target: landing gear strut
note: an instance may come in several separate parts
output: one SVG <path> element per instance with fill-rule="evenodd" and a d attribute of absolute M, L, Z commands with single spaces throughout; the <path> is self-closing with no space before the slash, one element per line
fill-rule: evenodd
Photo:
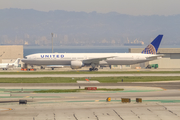
<path fill-rule="evenodd" d="M 98 68 L 96 68 L 97 66 L 97 64 L 93 63 L 91 64 L 92 68 L 89 68 L 89 71 L 98 71 Z"/>
<path fill-rule="evenodd" d="M 98 68 L 89 68 L 89 71 L 98 71 Z"/>
<path fill-rule="evenodd" d="M 41 66 L 41 69 L 45 69 L 45 67 Z"/>

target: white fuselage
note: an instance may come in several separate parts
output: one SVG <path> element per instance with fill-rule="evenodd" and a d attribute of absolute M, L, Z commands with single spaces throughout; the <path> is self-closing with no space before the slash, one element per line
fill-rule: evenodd
<path fill-rule="evenodd" d="M 95 60 L 101 58 L 107 58 L 98 62 L 99 65 L 128 65 L 140 63 L 156 59 L 158 55 L 154 54 L 150 54 L 134 53 L 39 53 L 35 54 L 29 55 L 24 59 L 22 59 L 22 62 L 32 65 L 71 65 L 71 61 L 82 61 L 85 65 L 89 65 L 91 64 L 87 62 L 87 63 L 83 61 L 92 60 L 92 59 Z"/>
<path fill-rule="evenodd" d="M 12 63 L 1 63 L 0 65 L 0 69 L 7 69 L 14 66 L 14 64 Z"/>
<path fill-rule="evenodd" d="M 0 69 L 6 69 L 10 66 L 7 64 L 2 64 L 4 63 L 0 64 Z"/>

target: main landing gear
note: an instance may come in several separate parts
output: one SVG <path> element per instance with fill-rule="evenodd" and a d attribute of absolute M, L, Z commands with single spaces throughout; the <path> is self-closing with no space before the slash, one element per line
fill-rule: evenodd
<path fill-rule="evenodd" d="M 45 67 L 41 66 L 41 69 L 45 69 Z"/>
<path fill-rule="evenodd" d="M 91 64 L 92 68 L 89 68 L 89 71 L 98 71 L 98 68 L 96 68 L 97 66 L 97 64 L 93 63 Z"/>
<path fill-rule="evenodd" d="M 98 71 L 98 68 L 89 68 L 89 71 Z"/>

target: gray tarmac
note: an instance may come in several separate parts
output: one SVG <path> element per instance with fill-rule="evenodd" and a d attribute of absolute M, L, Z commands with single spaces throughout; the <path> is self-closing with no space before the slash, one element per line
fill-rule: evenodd
<path fill-rule="evenodd" d="M 180 118 L 180 114 L 179 103 L 177 104 L 170 103 L 166 104 L 157 103 L 141 104 L 132 104 L 110 103 L 83 103 L 85 104 L 79 103 L 56 103 L 52 104 L 42 104 L 20 105 L 16 104 L 12 105 L 7 105 L 7 107 L 12 107 L 13 105 L 13 110 L 6 111 L 0 112 L 0 114 L 1 120 L 179 120 Z"/>
<path fill-rule="evenodd" d="M 114 100 L 119 100 L 123 97 L 124 98 L 133 98 L 135 101 L 135 98 L 154 99 L 153 98 L 171 97 L 178 98 L 179 100 L 180 90 L 144 90 L 140 89 L 142 90 L 135 89 L 137 90 L 128 90 L 122 91 L 116 92 L 118 91 L 113 92 L 112 90 L 111 92 L 105 91 L 107 92 L 99 91 L 86 91 L 75 93 L 31 93 L 21 92 L 9 93 L 11 94 L 10 97 L 12 97 L 13 100 L 17 100 L 16 97 L 22 97 L 30 100 L 31 102 L 32 98 L 32 97 L 36 97 L 32 99 L 35 101 L 39 101 L 39 99 L 42 101 L 47 99 L 51 99 L 51 100 L 55 99 L 56 100 L 57 98 L 61 100 L 61 101 L 72 100 L 104 100 L 108 97 L 111 97 L 113 101 Z M 40 98 L 42 97 L 43 99 Z"/>
<path fill-rule="evenodd" d="M 137 120 L 170 120 L 168 119 L 176 120 L 180 120 L 180 98 L 179 93 L 180 95 L 180 90 L 156 90 L 154 91 L 148 91 L 144 92 L 140 91 L 113 92 L 96 92 L 90 91 L 92 92 L 70 93 L 35 93 L 37 94 L 31 93 L 11 93 L 11 96 L 8 98 L 2 98 L 8 100 L 12 99 L 12 102 L 9 103 L 5 102 L 0 103 L 0 119 L 3 120 L 63 120 L 120 120 L 132 120 L 130 119 Z M 24 99 L 28 100 L 27 105 L 19 105 L 18 102 L 19 99 Z M 120 98 L 131 98 L 131 103 L 122 103 Z M 135 100 L 137 97 L 141 97 L 144 101 L 141 103 L 136 103 Z M 111 102 L 106 102 L 106 97 L 111 97 Z"/>
<path fill-rule="evenodd" d="M 40 74 L 36 75 L 37 74 L 26 75 L 22 74 L 24 75 L 14 75 L 10 74 L 9 76 L 9 74 L 5 75 L 0 75 L 0 78 L 30 78 L 45 77 L 115 77 L 130 76 L 180 76 L 180 74 L 175 74 L 175 73 L 173 74 L 51 74 L 47 75 L 49 74 L 38 75 Z"/>
<path fill-rule="evenodd" d="M 70 86 L 76 86 L 78 88 L 80 86 L 104 86 L 104 87 L 108 86 L 112 86 L 113 89 L 113 86 L 133 86 L 150 87 L 157 87 L 165 89 L 180 89 L 180 83 L 179 81 L 175 82 L 177 81 L 170 82 L 166 81 L 168 82 L 151 82 L 153 83 L 147 82 L 149 83 L 144 82 L 143 84 L 143 82 L 137 83 L 139 82 L 135 83 L 124 83 L 126 82 L 118 83 L 0 83 L 0 87 L 21 87 L 19 88 L 28 87 L 66 87 L 68 88 Z"/>

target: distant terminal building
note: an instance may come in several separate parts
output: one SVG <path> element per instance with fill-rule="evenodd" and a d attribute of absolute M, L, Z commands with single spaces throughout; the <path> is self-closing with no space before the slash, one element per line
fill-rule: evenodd
<path fill-rule="evenodd" d="M 1 46 L 0 47 L 0 63 L 12 63 L 18 58 L 23 58 L 23 45 L 3 45 Z M 20 63 L 21 65 L 21 62 Z"/>

